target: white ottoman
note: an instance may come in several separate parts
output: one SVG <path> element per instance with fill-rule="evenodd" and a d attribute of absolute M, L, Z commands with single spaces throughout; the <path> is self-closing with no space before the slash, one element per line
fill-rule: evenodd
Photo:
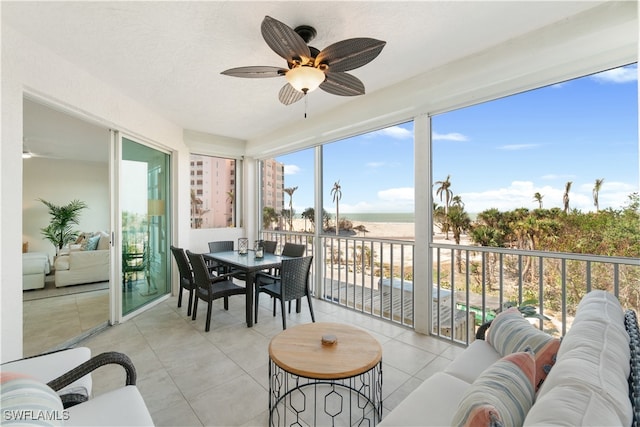
<path fill-rule="evenodd" d="M 48 254 L 39 252 L 29 252 L 27 253 L 23 253 L 23 290 L 36 289 L 44 288 L 45 282 L 45 275 L 50 273 L 51 269 Z"/>

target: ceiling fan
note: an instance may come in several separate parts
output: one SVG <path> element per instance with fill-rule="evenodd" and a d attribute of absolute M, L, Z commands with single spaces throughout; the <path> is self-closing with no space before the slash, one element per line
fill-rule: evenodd
<path fill-rule="evenodd" d="M 385 46 L 386 42 L 371 38 L 354 38 L 336 42 L 321 51 L 307 44 L 318 34 L 313 27 L 306 25 L 299 26 L 294 29 L 266 15 L 261 25 L 262 36 L 269 47 L 287 61 L 288 68 L 265 66 L 246 66 L 225 70 L 221 74 L 237 77 L 252 78 L 285 77 L 288 83 L 279 91 L 279 99 L 282 104 L 289 105 L 301 99 L 309 92 L 319 88 L 331 94 L 345 96 L 361 95 L 365 93 L 364 84 L 356 77 L 345 72 L 361 67 L 376 58 Z"/>

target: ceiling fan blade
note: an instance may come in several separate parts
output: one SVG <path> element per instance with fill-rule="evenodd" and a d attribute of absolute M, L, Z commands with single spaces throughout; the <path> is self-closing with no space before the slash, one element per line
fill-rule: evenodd
<path fill-rule="evenodd" d="M 278 77 L 286 75 L 287 70 L 279 67 L 263 66 L 244 66 L 246 67 L 241 67 L 229 69 L 221 72 L 221 74 L 237 77 L 250 78 L 261 78 Z"/>
<path fill-rule="evenodd" d="M 290 105 L 298 101 L 306 95 L 292 87 L 288 82 L 286 85 L 282 87 L 279 93 L 279 99 L 282 104 L 286 105 Z"/>
<path fill-rule="evenodd" d="M 328 46 L 319 53 L 315 60 L 315 67 L 323 63 L 328 64 L 330 72 L 342 72 L 352 70 L 367 64 L 378 56 L 387 42 L 371 38 L 354 38 L 341 41 Z"/>
<path fill-rule="evenodd" d="M 292 29 L 285 24 L 266 15 L 262 22 L 261 27 L 262 36 L 269 47 L 280 56 L 289 62 L 293 62 L 297 59 L 301 60 L 305 63 L 311 56 L 309 48 L 303 39 Z"/>
<path fill-rule="evenodd" d="M 331 94 L 343 96 L 350 96 L 363 95 L 365 92 L 364 84 L 356 77 L 347 73 L 339 72 L 327 72 L 325 81 L 318 86 L 323 90 Z"/>

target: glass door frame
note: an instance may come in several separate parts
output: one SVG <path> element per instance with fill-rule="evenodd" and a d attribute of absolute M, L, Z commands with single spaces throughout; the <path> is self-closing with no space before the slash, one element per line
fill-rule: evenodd
<path fill-rule="evenodd" d="M 111 147 L 110 154 L 112 159 L 110 169 L 111 181 L 113 185 L 112 198 L 111 202 L 113 207 L 111 218 L 112 239 L 111 254 L 113 262 L 111 263 L 110 316 L 110 324 L 122 323 L 166 300 L 173 294 L 173 276 L 172 267 L 168 268 L 168 292 L 132 311 L 126 314 L 123 313 L 123 293 L 122 289 L 123 255 L 123 234 L 122 205 L 121 198 L 123 193 L 122 189 L 123 153 L 123 140 L 126 139 L 136 143 L 168 155 L 169 176 L 167 178 L 168 187 L 166 197 L 168 201 L 166 208 L 168 219 L 166 239 L 171 242 L 173 235 L 173 216 L 172 201 L 175 195 L 174 186 L 174 162 L 175 151 L 140 137 L 131 135 L 117 130 L 111 130 Z M 167 261 L 171 267 L 170 251 L 167 251 Z"/>

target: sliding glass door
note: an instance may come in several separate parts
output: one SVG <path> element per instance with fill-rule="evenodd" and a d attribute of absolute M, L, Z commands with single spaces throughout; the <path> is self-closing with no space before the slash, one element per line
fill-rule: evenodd
<path fill-rule="evenodd" d="M 170 181 L 170 155 L 126 138 L 122 136 L 120 175 L 121 249 L 121 290 L 122 316 L 128 315 L 171 291 L 170 260 Z"/>

